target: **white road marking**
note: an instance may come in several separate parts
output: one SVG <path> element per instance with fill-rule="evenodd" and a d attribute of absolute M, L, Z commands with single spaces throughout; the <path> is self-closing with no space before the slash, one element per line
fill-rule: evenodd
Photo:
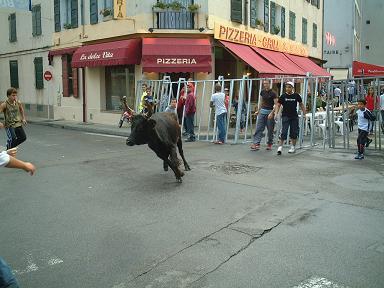
<path fill-rule="evenodd" d="M 125 139 L 128 137 L 116 135 L 103 134 L 99 133 L 85 132 L 83 133 L 85 134 L 97 136 L 100 136 L 112 138 L 118 138 Z"/>
<path fill-rule="evenodd" d="M 325 278 L 315 277 L 313 277 L 309 279 L 297 286 L 292 287 L 294 288 L 348 288 L 347 286 L 339 285 Z"/>
<path fill-rule="evenodd" d="M 63 260 L 57 257 L 50 255 L 46 254 L 43 258 L 39 259 L 34 259 L 34 258 L 31 253 L 26 256 L 27 263 L 27 267 L 25 269 L 19 270 L 13 270 L 14 275 L 20 275 L 37 271 L 40 269 L 43 269 L 49 266 L 57 265 L 58 264 L 63 263 Z"/>

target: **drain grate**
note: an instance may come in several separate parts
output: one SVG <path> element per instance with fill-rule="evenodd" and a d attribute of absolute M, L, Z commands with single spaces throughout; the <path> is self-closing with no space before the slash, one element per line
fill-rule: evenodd
<path fill-rule="evenodd" d="M 231 175 L 236 174 L 234 175 L 242 174 L 253 173 L 258 172 L 261 168 L 262 167 L 258 167 L 234 162 L 224 162 L 224 164 L 220 165 L 213 165 L 209 166 L 209 169 L 213 171 L 221 172 L 227 175 Z"/>

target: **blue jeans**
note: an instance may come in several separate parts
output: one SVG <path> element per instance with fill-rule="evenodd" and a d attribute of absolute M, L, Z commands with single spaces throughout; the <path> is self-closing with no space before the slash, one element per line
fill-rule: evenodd
<path fill-rule="evenodd" d="M 194 119 L 195 113 L 188 115 L 185 116 L 184 122 L 186 126 L 186 131 L 189 135 L 189 139 L 193 140 L 195 139 L 194 128 Z"/>
<path fill-rule="evenodd" d="M 0 257 L 0 287 L 18 288 L 19 287 L 17 282 L 11 270 L 11 269 L 4 260 Z"/>
<path fill-rule="evenodd" d="M 216 118 L 218 131 L 218 140 L 222 142 L 225 142 L 226 132 L 226 126 L 227 113 L 223 113 L 219 115 L 218 114 Z"/>
<path fill-rule="evenodd" d="M 269 114 L 262 114 L 260 113 L 257 118 L 257 125 L 256 130 L 254 135 L 254 139 L 253 143 L 256 144 L 260 144 L 265 128 L 267 125 L 268 135 L 268 140 L 267 144 L 273 144 L 273 140 L 274 122 L 275 124 L 274 119 L 269 120 L 268 117 Z"/>

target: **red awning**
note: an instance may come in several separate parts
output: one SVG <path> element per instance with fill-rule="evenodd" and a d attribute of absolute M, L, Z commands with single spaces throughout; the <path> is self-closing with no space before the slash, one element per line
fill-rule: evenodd
<path fill-rule="evenodd" d="M 287 75 L 304 76 L 307 74 L 293 62 L 286 56 L 281 52 L 252 47 L 252 49 L 256 51 L 258 54 L 277 67 Z"/>
<path fill-rule="evenodd" d="M 221 43 L 234 54 L 256 70 L 259 74 L 260 77 L 270 77 L 274 75 L 278 75 L 285 74 L 283 71 L 276 67 L 272 64 L 265 60 L 250 47 L 248 46 L 220 40 L 220 44 Z"/>
<path fill-rule="evenodd" d="M 357 61 L 353 61 L 352 69 L 353 75 L 354 77 L 359 76 L 384 76 L 384 67 L 382 66 L 375 65 Z"/>
<path fill-rule="evenodd" d="M 48 57 L 52 57 L 56 55 L 72 54 L 80 47 L 68 47 L 70 48 L 65 48 L 53 50 L 50 50 L 48 54 Z"/>
<path fill-rule="evenodd" d="M 212 65 L 211 44 L 209 39 L 202 39 L 158 38 L 143 38 L 142 55 L 142 64 L 144 72 L 161 72 L 165 73 L 178 72 L 206 72 L 210 73 L 212 70 Z"/>
<path fill-rule="evenodd" d="M 108 66 L 124 65 L 135 64 L 140 64 L 141 49 L 140 45 L 141 43 L 141 39 L 130 39 L 126 40 L 97 44 L 86 46 L 80 47 L 74 54 L 72 60 L 72 67 L 85 67 Z"/>
<path fill-rule="evenodd" d="M 306 73 L 306 72 L 310 72 L 313 76 L 331 77 L 332 75 L 309 59 L 310 58 L 290 54 L 284 53 L 288 58 L 298 66 Z"/>

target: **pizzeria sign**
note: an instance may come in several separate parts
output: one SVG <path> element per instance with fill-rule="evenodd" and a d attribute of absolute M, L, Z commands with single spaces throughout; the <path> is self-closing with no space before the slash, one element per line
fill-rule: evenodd
<path fill-rule="evenodd" d="M 277 36 L 271 35 L 262 31 L 256 29 L 248 30 L 241 29 L 229 26 L 223 24 L 215 23 L 215 31 L 214 35 L 215 39 L 217 39 L 231 42 L 275 51 L 283 52 L 295 55 L 303 56 L 308 57 L 308 51 L 306 47 L 300 43 L 287 39 L 283 39 Z"/>

